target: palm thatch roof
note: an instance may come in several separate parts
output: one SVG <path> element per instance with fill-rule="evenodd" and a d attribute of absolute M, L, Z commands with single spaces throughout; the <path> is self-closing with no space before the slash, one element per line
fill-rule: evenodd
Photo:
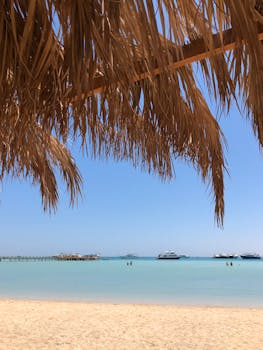
<path fill-rule="evenodd" d="M 199 66 L 204 76 L 207 87 L 217 101 L 228 110 L 237 93 L 242 96 L 243 103 L 260 145 L 263 146 L 263 53 L 261 41 L 263 37 L 263 0 L 23 0 L 3 0 L 0 15 L 0 152 L 1 179 L 7 175 L 31 177 L 40 187 L 44 208 L 56 208 L 58 197 L 56 172 L 58 168 L 68 188 L 73 203 L 81 187 L 81 176 L 67 146 L 68 137 L 75 139 L 80 137 L 84 149 L 91 150 L 94 156 L 112 156 L 119 160 L 128 159 L 136 166 L 140 166 L 165 178 L 173 176 L 173 160 L 179 157 L 193 164 L 204 180 L 211 183 L 215 201 L 215 213 L 218 223 L 222 223 L 224 212 L 224 174 L 225 164 L 223 150 L 224 138 L 217 120 L 212 114 L 201 91 L 198 87 L 195 67 Z"/>

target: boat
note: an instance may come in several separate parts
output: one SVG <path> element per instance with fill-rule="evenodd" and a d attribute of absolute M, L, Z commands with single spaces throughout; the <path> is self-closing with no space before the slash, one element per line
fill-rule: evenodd
<path fill-rule="evenodd" d="M 238 258 L 238 255 L 232 254 L 227 254 L 223 253 L 221 254 L 217 254 L 213 256 L 213 258 L 226 259 L 233 259 Z"/>
<path fill-rule="evenodd" d="M 97 254 L 87 254 L 89 255 L 84 255 L 82 256 L 83 260 L 99 260 L 100 258 L 101 257 Z"/>
<path fill-rule="evenodd" d="M 120 256 L 121 259 L 136 259 L 139 257 L 133 254 L 126 254 L 128 255 Z"/>
<path fill-rule="evenodd" d="M 181 256 L 176 254 L 174 251 L 166 251 L 165 253 L 161 254 L 160 253 L 157 257 L 157 259 L 164 259 L 168 260 L 169 259 L 173 259 L 177 260 L 181 258 Z"/>
<path fill-rule="evenodd" d="M 260 255 L 259 254 L 251 253 L 245 253 L 243 254 L 242 254 L 239 256 L 243 259 L 261 259 Z"/>

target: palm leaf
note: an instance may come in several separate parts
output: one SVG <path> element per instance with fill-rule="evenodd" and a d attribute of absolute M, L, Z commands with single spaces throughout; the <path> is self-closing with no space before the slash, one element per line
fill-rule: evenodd
<path fill-rule="evenodd" d="M 204 180 L 211 183 L 215 199 L 215 212 L 218 223 L 222 223 L 224 211 L 224 185 L 223 181 L 225 165 L 223 151 L 224 138 L 217 122 L 198 87 L 193 63 L 201 67 L 208 87 L 218 102 L 229 109 L 232 102 L 237 100 L 237 92 L 241 95 L 249 118 L 261 146 L 263 145 L 262 101 L 263 77 L 263 55 L 261 41 L 263 34 L 262 1 L 256 0 L 118 0 L 3 0 L 2 10 L 0 14 L 0 118 L 1 122 L 0 145 L 0 160 L 2 177 L 8 174 L 16 176 L 29 175 L 40 185 L 44 207 L 56 207 L 58 196 L 55 169 L 59 168 L 71 194 L 72 202 L 80 190 L 81 177 L 69 152 L 65 147 L 69 135 L 73 134 L 75 138 L 81 137 L 83 147 L 91 149 L 95 156 L 112 156 L 118 159 L 129 159 L 136 166 L 140 166 L 165 178 L 173 176 L 175 159 L 180 157 L 193 164 Z"/>

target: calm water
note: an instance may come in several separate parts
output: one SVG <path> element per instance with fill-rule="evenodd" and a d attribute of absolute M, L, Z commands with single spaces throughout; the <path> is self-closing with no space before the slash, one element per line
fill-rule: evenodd
<path fill-rule="evenodd" d="M 40 262 L 0 262 L 0 298 L 23 298 L 50 299 L 84 301 L 113 302 L 148 303 L 175 304 L 202 305 L 249 306 L 263 307 L 263 259 L 255 261 L 233 260 L 233 267 L 227 267 L 225 260 L 207 259 L 185 259 L 170 261 L 161 261 L 149 258 L 133 260 L 133 266 L 127 266 L 125 260 L 115 259 L 80 262 L 58 262 L 54 261 Z"/>

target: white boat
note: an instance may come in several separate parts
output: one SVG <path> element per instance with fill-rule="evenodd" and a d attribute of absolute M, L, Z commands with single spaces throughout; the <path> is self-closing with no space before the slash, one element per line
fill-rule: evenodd
<path fill-rule="evenodd" d="M 221 253 L 223 254 L 218 254 L 214 255 L 214 258 L 229 259 L 233 259 L 238 258 L 238 255 L 233 254 L 229 254 Z"/>
<path fill-rule="evenodd" d="M 157 257 L 157 259 L 175 259 L 177 260 L 181 258 L 181 256 L 176 254 L 174 251 L 166 251 L 165 253 L 161 254 L 160 253 Z"/>
<path fill-rule="evenodd" d="M 121 259 L 136 259 L 139 257 L 133 254 L 128 254 L 124 256 L 120 256 Z"/>
<path fill-rule="evenodd" d="M 245 253 L 243 254 L 242 254 L 239 256 L 243 259 L 261 259 L 260 255 L 259 254 L 251 253 Z"/>

